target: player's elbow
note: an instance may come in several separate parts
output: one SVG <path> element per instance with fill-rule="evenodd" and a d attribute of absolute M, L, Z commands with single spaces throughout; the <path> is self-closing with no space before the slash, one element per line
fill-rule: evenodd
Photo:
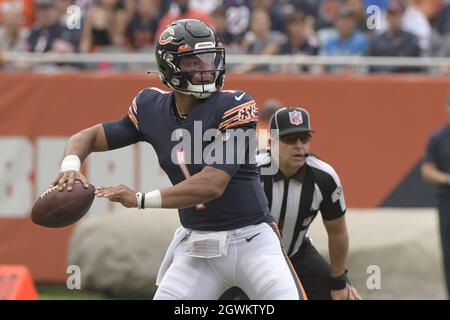
<path fill-rule="evenodd" d="M 211 200 L 216 199 L 222 196 L 230 179 L 226 173 L 221 170 L 208 167 L 202 172 L 201 177 L 199 182 L 200 188 L 200 192 L 203 198 L 208 201 Z"/>
<path fill-rule="evenodd" d="M 201 195 L 202 193 L 202 198 L 203 198 L 207 201 L 213 200 L 218 198 L 221 197 L 225 190 L 225 186 L 223 186 L 215 181 L 207 180 L 209 181 L 205 181 L 205 183 L 202 188 L 200 192 Z"/>

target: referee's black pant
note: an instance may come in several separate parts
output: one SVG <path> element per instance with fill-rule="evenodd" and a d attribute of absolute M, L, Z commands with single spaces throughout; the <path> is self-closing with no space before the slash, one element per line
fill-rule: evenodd
<path fill-rule="evenodd" d="M 447 298 L 450 298 L 450 198 L 440 197 L 438 203 L 439 219 L 439 223 L 441 243 L 442 248 L 443 260 L 444 273 L 446 282 L 447 292 Z"/>
<path fill-rule="evenodd" d="M 331 272 L 329 264 L 320 254 L 313 245 L 308 237 L 305 238 L 300 248 L 296 254 L 291 257 L 291 262 L 300 280 L 309 300 L 331 300 L 329 285 L 329 279 Z M 237 287 L 233 287 L 228 290 L 221 296 L 220 300 L 248 300 L 248 298 L 243 291 Z"/>

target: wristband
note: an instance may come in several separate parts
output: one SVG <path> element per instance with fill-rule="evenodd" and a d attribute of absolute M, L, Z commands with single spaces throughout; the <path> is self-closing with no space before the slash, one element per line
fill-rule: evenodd
<path fill-rule="evenodd" d="M 139 209 L 143 209 L 145 208 L 144 204 L 145 206 L 144 200 L 145 202 L 145 194 L 141 192 L 137 192 L 139 193 L 136 193 L 137 204 L 137 208 Z"/>
<path fill-rule="evenodd" d="M 162 206 L 162 200 L 160 190 L 154 190 L 147 193 L 144 193 L 140 192 L 136 193 L 137 205 L 138 209 L 151 208 L 161 208 Z"/>
<path fill-rule="evenodd" d="M 145 194 L 145 199 L 144 204 L 145 202 L 145 208 L 161 208 L 162 206 L 162 200 L 160 190 L 154 190 Z"/>
<path fill-rule="evenodd" d="M 67 155 L 63 160 L 61 164 L 60 172 L 71 171 L 79 171 L 81 166 L 81 162 L 78 156 L 76 155 Z"/>
<path fill-rule="evenodd" d="M 344 289 L 349 281 L 348 277 L 347 276 L 348 270 L 344 270 L 346 271 L 341 275 L 337 277 L 330 277 L 329 286 L 330 286 L 330 290 L 340 290 Z"/>

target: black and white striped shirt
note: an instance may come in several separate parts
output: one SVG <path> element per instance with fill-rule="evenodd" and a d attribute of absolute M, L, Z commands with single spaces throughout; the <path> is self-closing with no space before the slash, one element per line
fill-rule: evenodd
<path fill-rule="evenodd" d="M 316 216 L 319 210 L 324 220 L 331 220 L 336 219 L 345 214 L 346 208 L 341 182 L 336 172 L 331 165 L 312 155 L 307 157 L 306 164 L 293 176 L 288 179 L 279 171 L 274 175 L 261 175 L 261 179 L 266 195 L 268 199 L 271 212 L 278 224 L 282 237 L 283 245 L 289 256 L 293 256 L 299 249 L 310 225 Z M 268 165 L 271 160 L 269 153 L 258 155 L 258 166 Z"/>

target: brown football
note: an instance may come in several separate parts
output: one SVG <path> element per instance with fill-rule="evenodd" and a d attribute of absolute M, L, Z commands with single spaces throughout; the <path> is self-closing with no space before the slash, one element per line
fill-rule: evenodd
<path fill-rule="evenodd" d="M 47 190 L 38 198 L 33 207 L 31 215 L 32 221 L 38 225 L 50 228 L 56 228 L 68 226 L 78 221 L 84 216 L 91 206 L 95 197 L 95 187 L 91 185 L 87 188 L 84 187 L 80 180 L 76 180 L 71 191 L 64 190 L 59 192 L 56 187 L 52 187 Z"/>

